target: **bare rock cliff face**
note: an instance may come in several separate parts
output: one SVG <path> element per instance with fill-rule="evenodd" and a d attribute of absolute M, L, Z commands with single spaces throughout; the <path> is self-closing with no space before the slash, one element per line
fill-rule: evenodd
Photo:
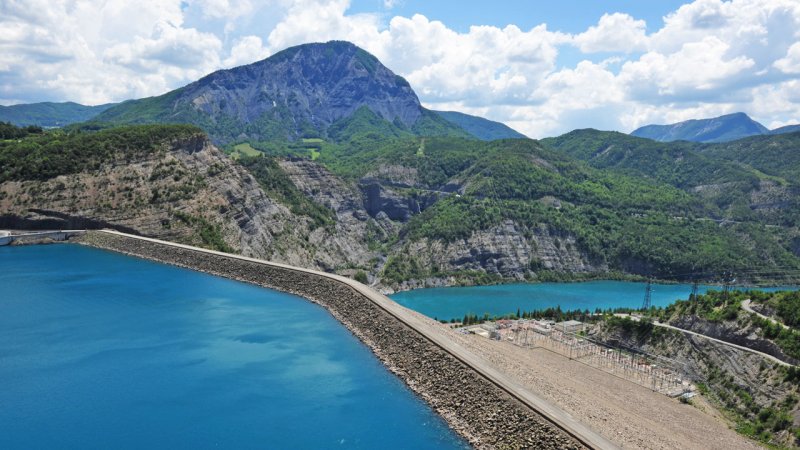
<path fill-rule="evenodd" d="M 282 231 L 287 217 L 292 216 L 286 208 L 268 198 L 249 174 L 217 149 L 203 136 L 175 142 L 147 158 L 131 162 L 110 162 L 96 172 L 65 175 L 46 181 L 7 182 L 0 185 L 0 208 L 8 216 L 17 217 L 19 221 L 34 226 L 38 223 L 60 218 L 65 221 L 96 223 L 166 240 L 203 244 L 196 234 L 198 226 L 216 227 L 227 245 L 245 254 L 265 256 L 272 243 L 271 235 Z"/>
<path fill-rule="evenodd" d="M 324 269 L 336 266 L 349 251 L 320 252 L 308 242 L 327 242 L 329 237 L 312 231 L 310 219 L 293 214 L 286 206 L 268 197 L 248 171 L 234 162 L 215 147 L 203 136 L 176 142 L 145 159 L 131 162 L 105 164 L 99 171 L 61 176 L 44 182 L 36 181 L 8 182 L 0 185 L 0 208 L 4 213 L 5 227 L 65 227 L 69 225 L 94 228 L 104 226 L 162 239 L 219 248 L 223 244 L 236 253 L 304 266 Z"/>
<path fill-rule="evenodd" d="M 426 239 L 412 240 L 404 233 L 405 222 L 451 192 L 427 191 L 416 188 L 415 173 L 386 169 L 396 180 L 373 179 L 373 184 L 348 182 L 332 174 L 321 165 L 306 159 L 280 160 L 279 165 L 296 187 L 310 200 L 333 211 L 335 222 L 323 227 L 269 195 L 246 169 L 221 152 L 203 135 L 173 142 L 140 160 L 128 161 L 122 156 L 94 171 L 61 176 L 45 181 L 17 181 L 0 183 L 0 228 L 111 228 L 161 239 L 225 250 L 265 259 L 352 276 L 359 271 L 365 271 L 370 282 L 381 288 L 402 289 L 433 284 L 448 285 L 463 281 L 448 277 L 432 280 L 413 280 L 389 287 L 381 272 L 388 260 L 397 255 L 411 256 L 429 273 L 483 273 L 509 280 L 524 280 L 535 276 L 539 270 L 587 273 L 607 271 L 607 267 L 592 262 L 577 246 L 574 238 L 543 226 L 530 227 L 509 221 L 490 229 L 475 232 L 467 239 L 451 242 Z"/>
<path fill-rule="evenodd" d="M 604 272 L 608 270 L 607 265 L 592 262 L 588 256 L 580 251 L 575 242 L 574 236 L 560 234 L 544 226 L 530 230 L 510 220 L 502 224 L 487 230 L 477 231 L 467 239 L 446 243 L 441 241 L 425 239 L 407 243 L 405 252 L 417 258 L 426 269 L 436 268 L 438 272 L 453 273 L 461 271 L 483 272 L 509 280 L 523 281 L 536 275 L 539 270 L 550 270 L 558 272 L 585 273 Z M 432 280 L 404 283 L 399 289 L 452 284 L 453 280 Z"/>
<path fill-rule="evenodd" d="M 797 361 L 784 353 L 779 346 L 773 342 L 758 336 L 755 329 L 750 326 L 743 327 L 734 322 L 714 322 L 702 319 L 695 316 L 683 316 L 674 320 L 670 321 L 670 324 L 679 328 L 690 330 L 701 334 L 756 350 L 760 351 L 792 364 L 797 364 Z"/>
<path fill-rule="evenodd" d="M 320 228 L 311 233 L 308 242 L 315 250 L 314 266 L 350 275 L 361 269 L 369 274 L 369 281 L 385 291 L 427 286 L 451 285 L 465 281 L 450 276 L 412 280 L 396 285 L 382 278 L 383 265 L 394 256 L 411 257 L 428 273 L 484 273 L 504 279 L 521 281 L 532 278 L 541 270 L 589 274 L 608 271 L 607 264 L 594 262 L 579 247 L 574 236 L 551 229 L 545 225 L 530 226 L 509 221 L 488 230 L 475 231 L 468 239 L 451 242 L 427 239 L 413 240 L 403 230 L 409 219 L 437 202 L 446 192 L 420 190 L 417 185 L 416 174 L 398 167 L 379 167 L 373 175 L 354 183 L 342 180 L 317 163 L 306 159 L 292 158 L 278 164 L 300 191 L 313 201 L 334 211 L 336 219 L 335 228 Z M 408 188 L 416 188 L 412 194 Z"/>
<path fill-rule="evenodd" d="M 292 159 L 279 162 L 280 166 L 299 190 L 316 203 L 331 209 L 335 213 L 336 222 L 333 228 L 318 228 L 311 233 L 309 241 L 315 248 L 316 266 L 350 275 L 351 269 L 361 268 L 369 272 L 372 268 L 372 260 L 379 257 L 379 253 L 369 249 L 369 236 L 368 223 L 370 219 L 363 207 L 363 200 L 360 191 L 331 174 L 327 169 L 311 161 L 302 159 Z"/>

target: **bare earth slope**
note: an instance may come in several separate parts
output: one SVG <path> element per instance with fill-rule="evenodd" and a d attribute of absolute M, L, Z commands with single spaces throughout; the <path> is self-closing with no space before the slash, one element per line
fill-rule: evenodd
<path fill-rule="evenodd" d="M 729 428 L 709 405 L 699 402 L 695 406 L 682 404 L 676 400 L 544 349 L 529 350 L 517 347 L 509 343 L 489 340 L 475 335 L 463 335 L 430 319 L 426 319 L 433 328 L 491 363 L 525 387 L 579 419 L 597 432 L 624 448 L 669 449 L 755 449 L 759 447 Z"/>

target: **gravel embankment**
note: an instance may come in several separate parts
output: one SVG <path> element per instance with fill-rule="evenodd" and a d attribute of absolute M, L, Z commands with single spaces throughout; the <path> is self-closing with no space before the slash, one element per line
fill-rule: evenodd
<path fill-rule="evenodd" d="M 407 385 L 429 404 L 448 422 L 453 429 L 478 448 L 579 449 L 583 446 L 535 412 L 523 405 L 473 370 L 411 328 L 402 323 L 349 286 L 322 276 L 231 258 L 121 236 L 89 231 L 80 241 L 85 244 L 133 255 L 294 293 L 321 305 L 363 341 L 389 369 L 403 379 Z"/>
<path fill-rule="evenodd" d="M 682 404 L 676 400 L 594 368 L 544 349 L 524 349 L 507 342 L 493 341 L 474 335 L 464 335 L 427 318 L 431 326 L 469 350 L 488 361 L 528 389 L 540 395 L 573 416 L 578 417 L 592 429 L 624 448 L 723 450 L 762 448 L 730 429 L 708 403 L 698 396 L 694 400 L 695 406 Z"/>

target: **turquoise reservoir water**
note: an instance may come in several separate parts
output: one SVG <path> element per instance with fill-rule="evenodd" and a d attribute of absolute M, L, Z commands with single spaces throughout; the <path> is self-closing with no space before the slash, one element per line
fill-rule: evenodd
<path fill-rule="evenodd" d="M 645 283 L 610 281 L 592 281 L 575 283 L 512 284 L 502 285 L 467 287 L 430 288 L 402 292 L 389 296 L 395 301 L 409 308 L 431 317 L 448 320 L 462 317 L 468 313 L 480 315 L 487 313 L 491 316 L 497 316 L 516 313 L 517 309 L 530 311 L 559 306 L 564 310 L 585 309 L 593 311 L 597 308 L 641 307 L 644 299 Z M 688 298 L 691 292 L 691 285 L 679 284 L 653 285 L 651 303 L 655 306 L 666 306 L 677 300 Z M 712 286 L 700 286 L 698 292 L 703 293 L 710 289 L 720 289 Z M 786 288 L 768 288 L 767 290 L 777 290 Z"/>
<path fill-rule="evenodd" d="M 99 449 L 220 448 L 236 449 L 333 448 L 461 448 L 465 445 L 438 416 L 381 365 L 369 350 L 321 308 L 299 298 L 237 282 L 76 245 L 0 247 L 0 449 L 95 448 Z"/>

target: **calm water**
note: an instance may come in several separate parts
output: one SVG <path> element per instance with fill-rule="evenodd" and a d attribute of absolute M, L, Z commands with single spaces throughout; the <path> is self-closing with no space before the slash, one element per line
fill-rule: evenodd
<path fill-rule="evenodd" d="M 395 301 L 430 317 L 448 320 L 454 318 L 460 318 L 469 313 L 480 315 L 487 313 L 491 316 L 498 316 L 515 313 L 518 309 L 530 311 L 559 306 L 564 310 L 585 309 L 593 311 L 597 308 L 641 307 L 644 299 L 645 283 L 610 281 L 592 281 L 591 282 L 569 283 L 516 284 L 470 287 L 429 288 L 402 292 L 389 296 Z M 691 292 L 691 285 L 671 284 L 669 285 L 653 285 L 651 303 L 655 306 L 667 306 L 676 300 L 687 299 Z M 698 292 L 703 293 L 710 289 L 720 289 L 713 286 L 700 286 Z M 777 290 L 782 288 L 768 288 L 767 290 Z"/>
<path fill-rule="evenodd" d="M 0 247 L 0 449 L 71 448 L 316 448 L 460 448 L 465 446 L 432 411 L 376 360 L 369 350 L 321 308 L 296 297 L 232 281 L 99 250 L 70 245 Z"/>

